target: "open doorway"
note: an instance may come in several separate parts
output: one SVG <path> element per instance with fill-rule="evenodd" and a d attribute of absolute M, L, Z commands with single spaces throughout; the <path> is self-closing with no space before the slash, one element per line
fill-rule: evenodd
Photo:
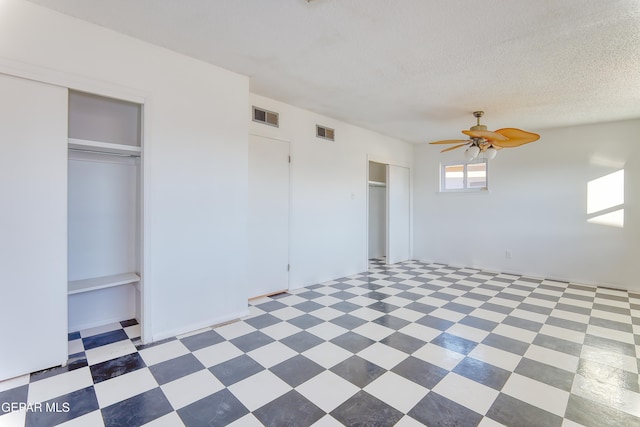
<path fill-rule="evenodd" d="M 368 161 L 368 204 L 367 208 L 368 224 L 368 260 L 375 259 L 382 260 L 387 264 L 392 264 L 408 260 L 411 256 L 411 239 L 410 212 L 411 208 L 410 195 L 410 168 L 370 161 Z"/>
<path fill-rule="evenodd" d="M 380 163 L 369 161 L 369 175 L 368 180 L 369 192 L 368 215 L 368 259 L 383 259 L 386 263 L 386 242 L 387 226 L 386 222 L 387 208 L 387 165 Z"/>

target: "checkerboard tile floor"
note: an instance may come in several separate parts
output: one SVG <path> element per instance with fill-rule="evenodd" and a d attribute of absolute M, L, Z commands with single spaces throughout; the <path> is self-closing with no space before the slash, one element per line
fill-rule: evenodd
<path fill-rule="evenodd" d="M 142 426 L 351 426 L 593 426 L 640 426 L 639 350 L 640 346 L 640 295 L 621 291 L 412 261 L 388 266 L 381 260 L 373 260 L 366 273 L 252 301 L 250 316 L 237 322 L 192 333 L 148 345 L 139 345 L 139 327 L 134 320 L 69 334 L 70 365 L 44 371 L 0 383 L 0 426 Z M 6 402 L 41 402 L 59 411 L 10 410 Z"/>

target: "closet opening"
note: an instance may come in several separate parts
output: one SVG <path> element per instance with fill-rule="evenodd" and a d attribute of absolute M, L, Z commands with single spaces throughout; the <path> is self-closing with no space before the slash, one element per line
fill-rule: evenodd
<path fill-rule="evenodd" d="M 385 164 L 369 161 L 368 184 L 369 197 L 368 200 L 368 259 L 383 259 L 386 263 L 387 205 L 387 165 Z"/>
<path fill-rule="evenodd" d="M 368 161 L 368 204 L 367 208 L 368 226 L 368 259 L 381 259 L 387 264 L 393 264 L 409 260 L 411 256 L 411 172 L 409 168 L 397 165 Z"/>
<path fill-rule="evenodd" d="M 69 94 L 68 197 L 68 330 L 72 332 L 133 319 L 142 322 L 142 280 L 141 273 L 142 245 L 141 240 L 142 218 L 142 184 L 141 180 L 142 158 L 142 105 L 70 90 Z"/>

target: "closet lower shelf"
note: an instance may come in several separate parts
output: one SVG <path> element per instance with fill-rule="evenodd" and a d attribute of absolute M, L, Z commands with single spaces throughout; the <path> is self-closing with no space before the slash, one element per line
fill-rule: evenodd
<path fill-rule="evenodd" d="M 102 289 L 118 286 L 134 283 L 140 281 L 139 275 L 135 273 L 124 273 L 122 274 L 112 275 L 86 279 L 71 281 L 68 282 L 68 295 L 70 295 Z"/>

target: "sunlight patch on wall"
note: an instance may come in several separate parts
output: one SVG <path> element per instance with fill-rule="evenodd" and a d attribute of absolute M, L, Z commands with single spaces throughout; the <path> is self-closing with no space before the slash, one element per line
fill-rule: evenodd
<path fill-rule="evenodd" d="M 624 169 L 620 170 L 588 182 L 587 187 L 587 221 L 591 223 L 616 227 L 620 228 L 624 227 Z"/>

